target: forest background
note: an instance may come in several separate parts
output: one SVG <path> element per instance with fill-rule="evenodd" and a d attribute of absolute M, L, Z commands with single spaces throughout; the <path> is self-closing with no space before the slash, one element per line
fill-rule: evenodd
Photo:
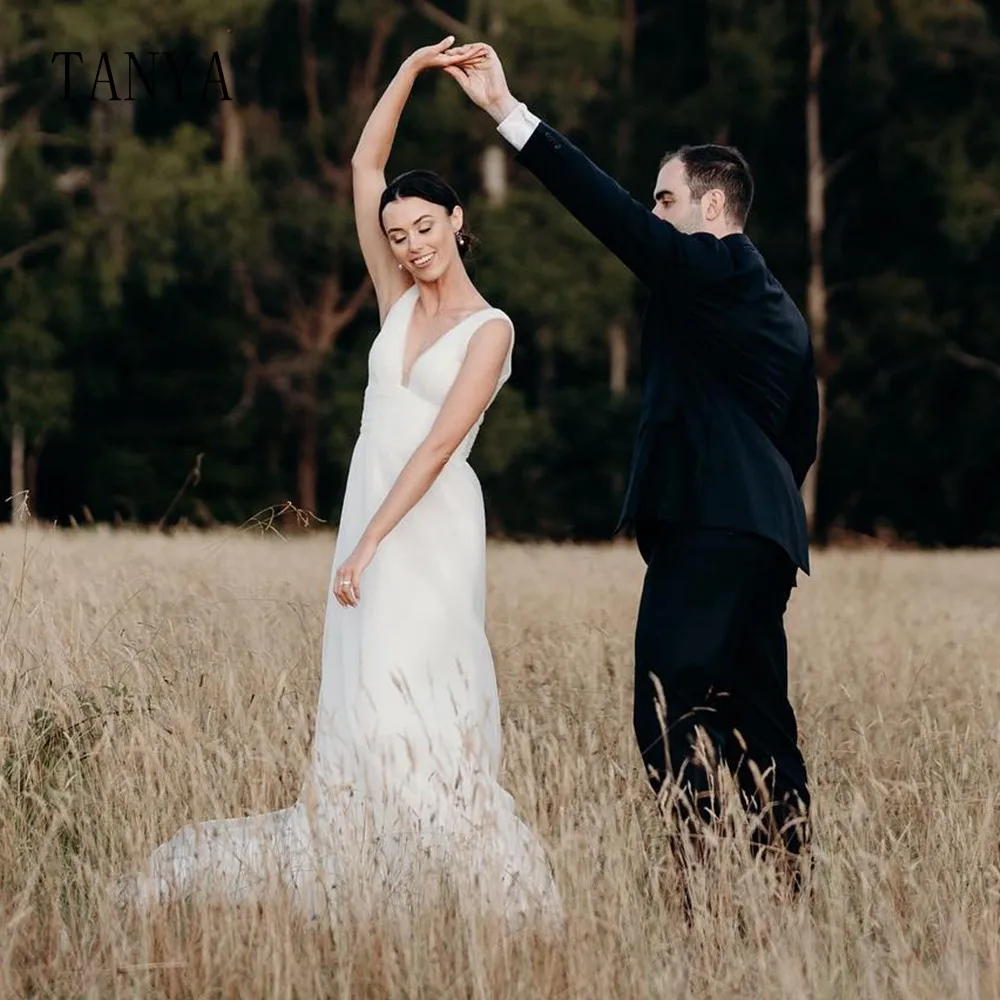
<path fill-rule="evenodd" d="M 647 204 L 661 154 L 687 141 L 737 143 L 753 165 L 758 189 L 748 231 L 809 321 L 819 360 L 824 409 L 820 460 L 804 491 L 817 542 L 860 532 L 928 546 L 995 546 L 1000 530 L 1000 0 L 215 0 L 5 1 L 0 8 L 0 441 L 11 461 L 0 462 L 0 496 L 11 519 L 26 498 L 31 514 L 48 522 L 236 523 L 289 502 L 335 526 L 361 405 L 369 346 L 379 323 L 353 230 L 349 159 L 366 115 L 405 54 L 447 34 L 496 46 L 514 92 Z M 518 329 L 513 378 L 489 414 L 471 460 L 484 485 L 490 533 L 513 538 L 600 540 L 611 536 L 624 488 L 637 413 L 637 335 L 645 293 L 634 278 L 520 167 L 488 118 L 444 74 L 419 79 L 401 125 L 387 174 L 418 166 L 438 170 L 458 189 L 478 242 L 469 271 L 487 299 L 510 314 Z"/>

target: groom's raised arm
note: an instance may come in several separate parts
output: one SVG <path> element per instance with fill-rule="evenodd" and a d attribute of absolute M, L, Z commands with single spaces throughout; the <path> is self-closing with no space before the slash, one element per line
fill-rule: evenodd
<path fill-rule="evenodd" d="M 567 139 L 535 116 L 521 103 L 499 122 L 498 131 L 517 151 L 515 159 L 529 169 L 560 203 L 635 274 L 646 286 L 657 287 L 674 278 L 695 284 L 728 274 L 733 264 L 725 246 L 710 234 L 682 234 L 671 224 L 656 217 L 649 208 L 641 204 Z"/>

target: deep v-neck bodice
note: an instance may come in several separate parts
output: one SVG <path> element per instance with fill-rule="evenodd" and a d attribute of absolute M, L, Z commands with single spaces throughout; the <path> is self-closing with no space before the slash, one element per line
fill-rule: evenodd
<path fill-rule="evenodd" d="M 416 354 L 407 371 L 406 360 L 415 311 L 419 298 L 418 286 L 414 285 L 403 295 L 411 297 L 408 307 L 401 311 L 400 323 L 401 327 L 400 348 L 400 372 L 399 381 L 402 388 L 410 388 L 412 377 L 417 364 L 437 346 L 470 321 L 484 314 L 497 311 L 487 306 L 471 313 L 440 334 L 429 344 Z"/>
<path fill-rule="evenodd" d="M 440 335 L 414 358 L 408 369 L 404 369 L 412 316 L 418 293 L 416 286 L 412 286 L 391 305 L 369 352 L 366 399 L 380 398 L 402 423 L 412 418 L 415 426 L 427 418 L 432 420 L 447 398 L 463 366 L 470 341 L 485 323 L 499 319 L 513 327 L 509 317 L 499 309 L 488 307 L 470 314 Z M 512 338 L 493 398 L 510 375 L 513 344 Z"/>

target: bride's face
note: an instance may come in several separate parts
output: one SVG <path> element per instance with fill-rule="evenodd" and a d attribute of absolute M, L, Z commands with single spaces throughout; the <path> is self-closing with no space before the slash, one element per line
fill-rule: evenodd
<path fill-rule="evenodd" d="M 450 264 L 459 259 L 456 235 L 462 226 L 462 210 L 457 205 L 450 215 L 443 206 L 414 196 L 395 200 L 387 204 L 383 212 L 383 221 L 389 245 L 396 260 L 419 281 L 436 281 Z"/>

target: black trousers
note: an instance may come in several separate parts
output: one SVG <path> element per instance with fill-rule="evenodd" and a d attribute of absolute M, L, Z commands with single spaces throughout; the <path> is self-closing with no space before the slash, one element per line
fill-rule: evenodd
<path fill-rule="evenodd" d="M 806 766 L 798 745 L 797 721 L 787 694 L 787 647 L 783 618 L 797 571 L 781 548 L 760 536 L 734 531 L 646 521 L 636 526 L 637 542 L 647 566 L 636 627 L 634 725 L 636 737 L 654 791 L 659 795 L 665 780 L 686 793 L 675 805 L 690 832 L 718 816 L 717 783 L 702 754 L 693 752 L 697 729 L 703 730 L 718 766 L 725 766 L 735 776 L 745 808 L 761 821 L 752 841 L 756 848 L 773 846 L 798 854 L 808 838 L 809 791 Z"/>

